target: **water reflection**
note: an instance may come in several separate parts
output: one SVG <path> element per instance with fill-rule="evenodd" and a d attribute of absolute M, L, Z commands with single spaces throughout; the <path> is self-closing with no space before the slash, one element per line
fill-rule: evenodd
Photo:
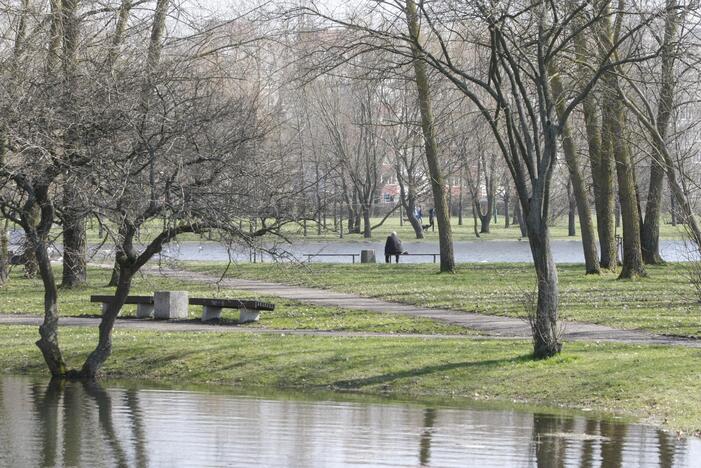
<path fill-rule="evenodd" d="M 429 407 L 396 403 L 370 403 L 296 400 L 280 397 L 269 399 L 211 393 L 125 388 L 104 388 L 98 384 L 62 382 L 36 383 L 24 378 L 0 376 L 0 466 L 86 466 L 146 467 L 151 466 L 414 466 L 430 467 L 453 466 L 596 467 L 639 466 L 672 467 L 691 466 L 701 458 L 701 441 L 694 439 L 682 440 L 653 428 L 574 416 L 489 409 Z"/>

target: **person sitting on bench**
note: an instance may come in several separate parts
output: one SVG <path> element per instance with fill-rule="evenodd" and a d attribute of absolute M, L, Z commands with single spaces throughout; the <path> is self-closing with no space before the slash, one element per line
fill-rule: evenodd
<path fill-rule="evenodd" d="M 393 231 L 389 237 L 388 235 L 385 245 L 385 259 L 386 263 L 391 263 L 391 256 L 394 255 L 396 259 L 396 263 L 400 262 L 399 261 L 399 256 L 404 253 L 401 240 L 398 238 L 397 233 Z"/>

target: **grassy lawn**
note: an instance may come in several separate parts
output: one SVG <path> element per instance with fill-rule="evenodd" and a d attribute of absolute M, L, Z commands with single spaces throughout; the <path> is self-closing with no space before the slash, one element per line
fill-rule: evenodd
<path fill-rule="evenodd" d="M 230 270 L 232 276 L 261 279 L 343 291 L 405 303 L 498 315 L 520 317 L 524 316 L 523 298 L 525 293 L 535 290 L 535 277 L 532 265 L 523 264 L 460 264 L 455 275 L 438 274 L 436 265 L 428 264 L 373 265 L 327 264 L 318 263 L 306 265 L 276 264 L 240 264 Z M 561 319 L 603 324 L 620 328 L 638 328 L 664 334 L 701 337 L 701 307 L 687 278 L 684 264 L 670 264 L 662 267 L 648 267 L 649 277 L 637 281 L 617 280 L 615 275 L 585 276 L 582 265 L 562 265 L 558 267 L 561 293 Z M 223 265 L 190 263 L 185 266 L 194 270 L 221 273 Z"/>
<path fill-rule="evenodd" d="M 311 305 L 281 298 L 254 296 L 250 293 L 218 288 L 214 285 L 186 282 L 150 276 L 135 278 L 132 293 L 150 295 L 155 291 L 170 290 L 187 290 L 191 297 L 252 298 L 275 303 L 275 311 L 261 313 L 261 322 L 244 325 L 252 328 L 309 329 L 395 333 L 442 334 L 473 334 L 474 332 L 463 327 L 446 324 L 427 319 Z M 43 314 L 43 287 L 40 279 L 28 280 L 22 277 L 21 270 L 15 268 L 9 283 L 0 290 L 0 314 Z M 93 315 L 101 313 L 99 304 L 89 303 L 89 296 L 95 294 L 105 295 L 114 293 L 114 288 L 105 287 L 109 278 L 109 271 L 92 267 L 89 271 L 89 287 L 73 290 L 59 290 L 59 305 L 61 315 L 68 316 Z M 238 318 L 238 310 L 224 309 L 222 316 L 224 322 L 235 322 Z M 126 316 L 135 315 L 135 307 L 126 305 L 121 314 Z M 191 316 L 199 318 L 201 312 L 199 307 L 191 306 Z M 56 267 L 56 275 L 60 275 L 60 267 Z"/>
<path fill-rule="evenodd" d="M 570 343 L 560 357 L 544 361 L 532 361 L 529 357 L 530 343 L 526 341 L 482 341 L 452 339 L 323 337 L 208 333 L 162 333 L 117 329 L 114 338 L 114 351 L 104 370 L 106 377 L 147 379 L 184 384 L 210 383 L 317 390 L 344 390 L 409 397 L 436 397 L 507 401 L 577 408 L 629 416 L 683 431 L 698 431 L 701 427 L 701 389 L 700 350 L 680 348 L 602 344 Z M 36 327 L 0 326 L 0 369 L 7 373 L 46 373 L 40 353 L 34 345 L 37 333 Z M 60 336 L 68 363 L 77 367 L 95 344 L 96 329 L 64 328 Z"/>

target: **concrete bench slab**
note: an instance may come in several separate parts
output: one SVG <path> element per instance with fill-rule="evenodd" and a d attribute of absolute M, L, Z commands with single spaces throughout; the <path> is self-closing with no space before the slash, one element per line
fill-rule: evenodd
<path fill-rule="evenodd" d="M 145 318 L 152 317 L 154 313 L 154 298 L 151 296 L 128 296 L 125 301 L 125 304 L 137 304 L 137 309 L 136 314 L 137 318 Z M 114 300 L 114 296 L 104 295 L 90 295 L 90 302 L 101 303 L 101 309 L 103 314 L 105 313 L 110 303 Z"/>

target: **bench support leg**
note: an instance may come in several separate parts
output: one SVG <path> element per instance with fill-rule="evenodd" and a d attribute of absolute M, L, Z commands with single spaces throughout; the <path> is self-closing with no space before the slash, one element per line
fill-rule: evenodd
<path fill-rule="evenodd" d="M 154 294 L 154 317 L 157 319 L 188 319 L 188 295 L 187 291 L 156 291 Z"/>
<path fill-rule="evenodd" d="M 153 317 L 154 313 L 154 305 L 152 304 L 137 304 L 136 315 L 137 318 L 149 318 Z"/>
<path fill-rule="evenodd" d="M 242 308 L 238 310 L 240 310 L 240 314 L 239 323 L 246 323 L 259 321 L 260 311 L 256 310 Z"/>
<path fill-rule="evenodd" d="M 221 318 L 221 314 L 222 308 L 220 307 L 208 306 L 203 306 L 203 311 L 201 319 L 202 322 L 207 322 L 213 320 L 218 320 Z"/>

